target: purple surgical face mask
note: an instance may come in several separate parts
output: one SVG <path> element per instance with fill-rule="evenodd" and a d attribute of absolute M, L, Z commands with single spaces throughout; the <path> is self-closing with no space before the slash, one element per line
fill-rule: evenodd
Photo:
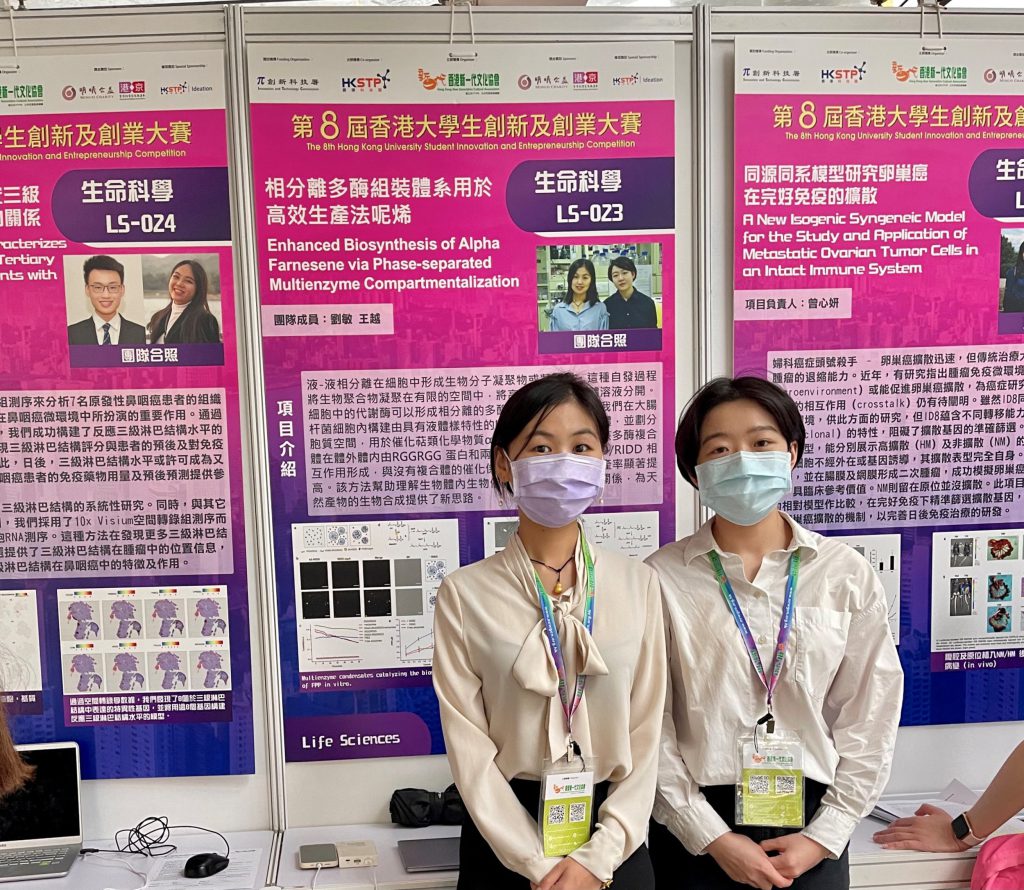
<path fill-rule="evenodd" d="M 527 517 L 537 524 L 551 528 L 560 528 L 577 520 L 603 493 L 606 469 L 606 460 L 569 453 L 552 453 L 509 462 L 512 474 L 512 503 L 520 508 Z"/>

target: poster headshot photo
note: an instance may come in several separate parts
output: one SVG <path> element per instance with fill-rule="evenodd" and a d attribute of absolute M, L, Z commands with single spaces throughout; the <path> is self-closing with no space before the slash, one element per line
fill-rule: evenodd
<path fill-rule="evenodd" d="M 177 344 L 222 343 L 223 324 L 219 257 L 213 253 L 176 254 L 146 254 L 141 256 L 141 273 L 149 342 L 155 344 Z"/>
<path fill-rule="evenodd" d="M 63 261 L 70 367 L 111 367 L 135 364 L 223 365 L 221 280 L 218 255 L 212 253 L 192 254 L 104 254 L 65 256 Z"/>
<path fill-rule="evenodd" d="M 1013 584 L 1013 579 L 1011 575 L 1005 574 L 998 574 L 994 575 L 989 575 L 987 581 L 989 602 L 1005 602 L 1012 600 Z"/>
<path fill-rule="evenodd" d="M 599 244 L 554 244 L 538 246 L 536 251 L 539 349 L 541 353 L 565 352 L 587 349 L 627 351 L 660 349 L 663 309 L 662 245 L 658 243 Z"/>
<path fill-rule="evenodd" d="M 68 342 L 70 347 L 87 346 L 142 345 L 146 343 L 146 317 L 139 257 L 135 255 L 94 254 L 90 255 L 64 255 L 63 262 Z"/>

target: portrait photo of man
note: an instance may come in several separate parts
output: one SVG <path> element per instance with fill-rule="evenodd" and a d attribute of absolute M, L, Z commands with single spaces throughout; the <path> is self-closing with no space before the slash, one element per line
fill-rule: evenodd
<path fill-rule="evenodd" d="M 144 326 L 126 319 L 120 311 L 125 292 L 124 275 L 124 265 L 112 257 L 104 255 L 88 257 L 83 264 L 85 294 L 93 310 L 89 317 L 68 326 L 68 343 L 75 346 L 118 345 L 126 344 L 141 345 L 146 343 L 146 332 Z"/>

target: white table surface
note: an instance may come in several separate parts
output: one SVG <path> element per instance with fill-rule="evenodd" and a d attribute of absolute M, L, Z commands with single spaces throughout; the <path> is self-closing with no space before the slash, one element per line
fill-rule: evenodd
<path fill-rule="evenodd" d="M 0 884 L 1 890 L 109 890 L 139 890 L 143 881 L 123 866 L 112 864 L 115 860 L 124 860 L 138 871 L 153 876 L 161 867 L 161 858 L 148 858 L 137 855 L 101 853 L 78 857 L 68 875 L 62 878 L 21 881 Z M 268 881 L 278 838 L 274 831 L 263 831 L 224 833 L 233 849 L 261 849 L 256 885 L 244 885 L 251 890 L 262 890 Z M 180 831 L 172 832 L 171 841 L 177 845 L 179 852 L 223 852 L 223 844 L 215 835 Z M 113 840 L 87 840 L 82 846 L 109 849 L 114 849 Z M 205 881 L 193 880 L 196 890 L 201 890 Z"/>
<path fill-rule="evenodd" d="M 372 840 L 377 848 L 380 864 L 376 870 L 377 890 L 430 890 L 434 888 L 453 889 L 457 882 L 457 872 L 444 872 L 411 874 L 404 872 L 397 850 L 397 840 L 410 838 L 458 836 L 458 826 L 433 826 L 421 829 L 407 829 L 385 824 L 354 825 L 290 829 L 284 833 L 277 884 L 283 890 L 310 887 L 316 870 L 300 870 L 297 865 L 297 850 L 303 844 L 361 840 Z M 968 887 L 977 850 L 940 854 L 885 850 L 873 842 L 872 835 L 885 826 L 883 822 L 865 818 L 856 830 L 850 844 L 851 888 L 892 888 L 924 890 L 951 890 Z M 374 875 L 367 868 L 333 869 L 321 869 L 315 890 L 374 890 Z"/>
<path fill-rule="evenodd" d="M 376 877 L 376 890 L 426 890 L 430 888 L 454 888 L 459 877 L 456 871 L 409 874 L 404 870 L 397 849 L 397 840 L 434 837 L 454 837 L 460 834 L 459 826 L 430 826 L 422 828 L 405 828 L 388 824 L 353 825 L 288 829 L 284 834 L 276 886 L 283 888 L 309 888 L 317 871 L 298 869 L 297 850 L 302 844 L 333 843 L 344 841 L 369 840 L 376 844 L 379 864 L 376 868 L 339 868 L 321 869 L 315 890 L 374 890 Z"/>

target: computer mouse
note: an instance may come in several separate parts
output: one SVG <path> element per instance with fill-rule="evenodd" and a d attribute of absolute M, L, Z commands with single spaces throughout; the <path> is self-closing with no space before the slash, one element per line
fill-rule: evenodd
<path fill-rule="evenodd" d="M 216 874 L 228 867 L 230 860 L 225 856 L 215 853 L 200 853 L 189 858 L 185 864 L 183 871 L 184 877 L 197 879 L 208 877 Z"/>

